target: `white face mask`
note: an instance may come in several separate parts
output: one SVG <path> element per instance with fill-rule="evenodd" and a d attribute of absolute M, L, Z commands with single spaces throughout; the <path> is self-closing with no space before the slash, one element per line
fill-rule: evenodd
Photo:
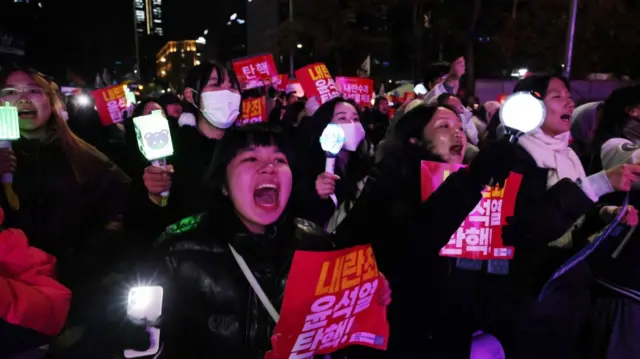
<path fill-rule="evenodd" d="M 201 98 L 202 107 L 201 111 L 207 121 L 217 128 L 224 129 L 231 127 L 238 116 L 241 102 L 241 95 L 229 90 L 219 90 L 221 91 L 203 92 Z"/>
<path fill-rule="evenodd" d="M 348 151 L 354 152 L 365 137 L 365 131 L 360 121 L 355 123 L 348 123 L 339 125 L 343 130 L 345 134 L 345 142 L 343 148 Z"/>

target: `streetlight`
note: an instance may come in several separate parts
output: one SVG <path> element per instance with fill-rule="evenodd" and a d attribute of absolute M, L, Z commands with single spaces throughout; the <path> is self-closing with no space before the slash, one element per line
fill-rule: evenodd
<path fill-rule="evenodd" d="M 300 49 L 302 49 L 303 45 L 299 43 L 298 45 L 297 43 L 297 48 Z"/>
<path fill-rule="evenodd" d="M 231 21 L 234 21 L 237 17 L 238 16 L 237 13 L 235 13 L 231 15 L 230 18 Z"/>
<path fill-rule="evenodd" d="M 572 63 L 573 47 L 576 21 L 578 5 L 578 0 L 571 0 L 570 7 L 570 14 L 568 26 L 566 36 L 566 43 L 564 61 L 564 76 L 569 78 L 571 74 Z"/>
<path fill-rule="evenodd" d="M 290 78 L 294 78 L 294 52 L 292 48 L 290 48 Z M 294 10 L 293 5 L 293 0 L 289 0 L 289 21 L 291 26 L 293 26 L 293 14 Z"/>

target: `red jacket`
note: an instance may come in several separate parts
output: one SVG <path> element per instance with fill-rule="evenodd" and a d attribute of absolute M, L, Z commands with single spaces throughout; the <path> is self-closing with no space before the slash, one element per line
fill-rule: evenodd
<path fill-rule="evenodd" d="M 66 320 L 71 300 L 71 291 L 54 279 L 54 274 L 56 258 L 36 248 L 29 246 L 27 238 L 21 230 L 11 229 L 0 230 L 0 317 L 7 323 L 31 329 L 49 336 L 57 335 L 61 330 Z M 0 224 L 3 216 L 0 208 Z"/>

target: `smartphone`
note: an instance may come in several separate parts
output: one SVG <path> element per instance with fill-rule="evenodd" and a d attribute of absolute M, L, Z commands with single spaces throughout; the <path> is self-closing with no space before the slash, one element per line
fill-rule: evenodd
<path fill-rule="evenodd" d="M 156 321 L 162 313 L 163 292 L 163 288 L 159 286 L 139 286 L 131 288 L 128 294 L 127 307 L 127 315 L 132 318 L 138 320 L 146 320 L 152 322 Z M 134 358 L 157 354 L 160 347 L 160 329 L 148 326 L 147 331 L 150 336 L 150 340 L 151 344 L 150 348 L 144 351 L 137 351 L 130 349 L 125 349 L 124 354 L 125 358 Z"/>

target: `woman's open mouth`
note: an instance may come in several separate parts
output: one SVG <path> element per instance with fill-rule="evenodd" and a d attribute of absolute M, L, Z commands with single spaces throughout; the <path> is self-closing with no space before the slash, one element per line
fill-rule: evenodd
<path fill-rule="evenodd" d="M 262 208 L 267 210 L 271 210 L 278 207 L 279 201 L 279 187 L 275 184 L 269 183 L 267 184 L 262 184 L 257 187 L 254 192 L 254 201 L 256 205 Z"/>
<path fill-rule="evenodd" d="M 454 145 L 450 147 L 450 151 L 452 154 L 459 155 L 459 156 L 462 155 L 463 147 L 462 145 Z"/>
<path fill-rule="evenodd" d="M 19 119 L 20 118 L 32 119 L 36 117 L 37 117 L 37 111 L 35 110 L 30 110 L 25 109 L 21 110 L 18 110 Z"/>

